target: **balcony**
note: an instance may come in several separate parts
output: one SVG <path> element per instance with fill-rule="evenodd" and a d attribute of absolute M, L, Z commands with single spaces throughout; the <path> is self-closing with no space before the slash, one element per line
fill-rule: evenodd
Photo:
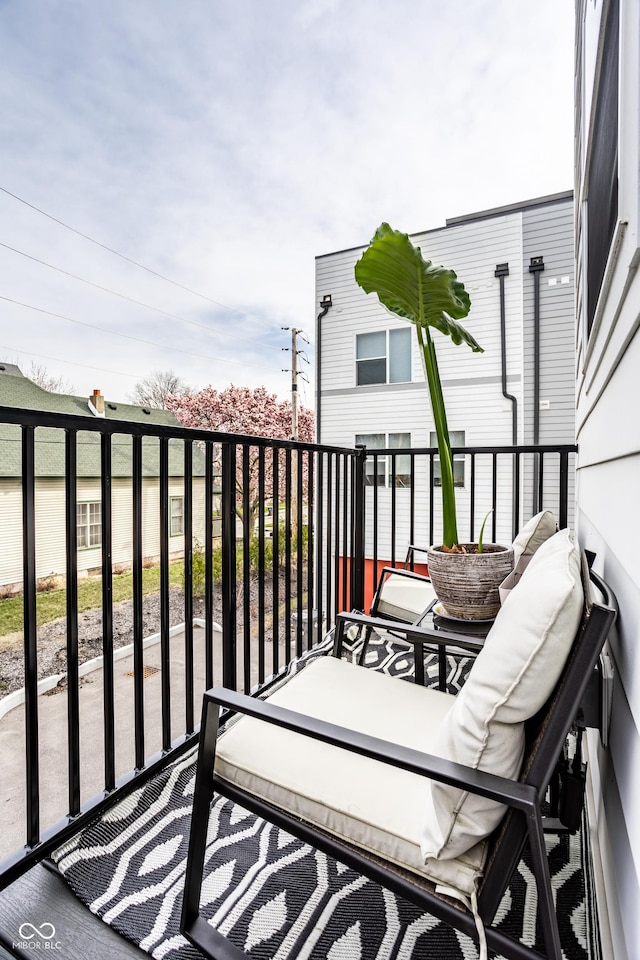
<path fill-rule="evenodd" d="M 161 813 L 154 805 L 163 789 L 188 799 L 202 692 L 215 684 L 258 695 L 278 684 L 298 661 L 312 657 L 342 609 L 367 609 L 381 566 L 404 564 L 408 544 L 436 542 L 440 530 L 437 450 L 351 450 L 175 428 L 3 409 L 0 414 L 2 444 L 11 444 L 20 474 L 3 477 L 4 517 L 14 518 L 13 552 L 18 552 L 23 603 L 24 701 L 0 718 L 4 777 L 0 799 L 0 942 L 10 957 L 34 953 L 32 942 L 86 955 L 81 938 L 92 937 L 94 956 L 141 956 L 141 951 L 95 918 L 43 864 L 48 861 L 85 864 L 89 878 L 97 858 L 74 838 L 101 817 L 115 843 L 130 805 L 144 797 L 147 837 L 160 828 Z M 296 848 L 284 873 L 286 890 L 300 904 L 302 919 L 291 919 L 276 893 L 246 919 L 245 940 L 256 956 L 272 956 L 270 936 L 287 957 L 287 945 L 304 929 L 309 956 L 422 956 L 429 922 L 381 890 L 357 893 L 365 882 L 350 873 L 346 883 L 337 864 L 308 858 Z M 508 543 L 526 518 L 543 506 L 552 508 L 562 527 L 571 524 L 575 447 L 459 448 L 461 526 L 474 540 L 485 513 L 492 509 L 489 538 Z M 53 573 L 63 577 L 66 601 L 63 679 L 44 696 L 38 621 L 42 580 Z M 84 568 L 100 578 L 101 650 L 89 666 L 84 660 L 78 596 Z M 215 810 L 229 844 L 241 837 L 243 823 L 259 845 L 243 855 L 254 857 L 246 878 L 283 859 L 261 858 L 259 844 L 287 844 L 226 803 Z M 149 896 L 148 926 L 138 940 L 153 955 L 193 957 L 192 947 L 180 952 L 162 925 L 168 900 Z M 132 587 L 129 637 L 122 648 L 115 634 L 114 570 L 130 568 Z M 328 948 L 319 920 L 333 911 L 317 892 L 322 885 L 352 910 Z M 150 638 L 145 627 L 144 570 L 153 562 L 158 568 L 158 630 Z M 414 666 L 403 645 L 384 640 L 368 656 L 410 675 Z M 148 849 L 142 834 L 132 830 L 130 843 L 117 841 L 122 863 Z M 110 907 L 112 927 L 134 938 L 121 905 Z M 568 925 L 567 956 L 591 956 Z M 224 924 L 242 913 L 240 893 L 226 903 Z M 183 564 L 178 613 L 171 577 L 175 564 Z M 555 855 L 568 862 L 569 837 L 554 838 Z M 152 878 L 159 859 L 138 862 L 138 876 Z M 463 682 L 465 663 L 452 667 L 451 684 Z M 570 909 L 593 906 L 589 889 Z M 367 918 L 378 939 L 377 954 L 367 939 Z M 305 897 L 318 913 L 305 917 Z M 439 668 L 427 658 L 427 677 Z M 443 944 L 457 938 L 443 931 Z M 224 869 L 215 882 L 224 887 Z"/>

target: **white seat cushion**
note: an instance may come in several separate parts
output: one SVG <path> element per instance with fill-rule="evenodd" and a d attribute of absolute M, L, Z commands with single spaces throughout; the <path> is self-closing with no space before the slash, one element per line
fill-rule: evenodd
<path fill-rule="evenodd" d="M 396 618 L 405 622 L 414 622 L 436 598 L 436 594 L 429 580 L 405 576 L 400 573 L 392 573 L 387 576 L 382 585 L 377 607 L 378 615 Z"/>
<path fill-rule="evenodd" d="M 471 892 L 484 858 L 484 845 L 447 864 L 441 874 L 426 869 L 420 853 L 420 839 L 428 781 L 424 778 L 245 716 L 219 737 L 216 758 L 216 771 L 221 778 L 234 782 L 260 797 L 363 848 L 439 882 L 452 884 L 465 892 Z M 367 734 L 429 753 L 441 723 L 456 699 L 450 695 L 425 688 L 331 657 L 322 657 L 312 663 L 269 698 L 272 703 Z"/>
<path fill-rule="evenodd" d="M 434 752 L 457 762 L 509 778 L 519 776 L 524 746 L 524 721 L 538 712 L 550 695 L 560 675 L 580 623 L 583 606 L 580 555 L 567 530 L 561 530 L 537 549 L 517 586 L 510 593 L 501 609 L 463 688 L 442 723 Z M 494 830 L 505 812 L 503 806 L 446 785 L 430 782 L 421 850 L 428 866 L 431 858 L 457 858 Z"/>

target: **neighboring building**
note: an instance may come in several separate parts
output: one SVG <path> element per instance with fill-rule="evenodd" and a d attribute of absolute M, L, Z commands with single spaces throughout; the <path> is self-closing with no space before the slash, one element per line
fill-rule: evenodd
<path fill-rule="evenodd" d="M 65 540 L 65 431 L 55 428 L 38 428 L 36 432 L 36 575 L 40 580 L 64 575 L 66 567 Z M 39 410 L 93 417 L 102 414 L 108 419 L 180 426 L 171 412 L 118 403 L 106 403 L 97 390 L 89 399 L 47 392 L 22 375 L 17 365 L 0 364 L 0 406 Z M 2 423 L 0 430 L 0 594 L 20 590 L 22 583 L 22 537 L 21 444 L 19 427 Z M 78 436 L 77 475 L 78 572 L 83 573 L 101 568 L 102 548 L 100 462 L 100 439 L 98 434 L 87 432 Z M 112 442 L 112 547 L 113 565 L 116 570 L 129 567 L 132 555 L 132 461 L 130 436 L 115 435 Z M 159 505 L 159 465 L 158 442 L 151 437 L 143 440 L 143 547 L 145 559 L 157 558 L 160 552 Z M 169 473 L 170 553 L 175 556 L 182 555 L 184 544 L 184 520 L 183 443 L 174 439 L 169 445 Z M 202 541 L 204 526 L 204 459 L 199 446 L 193 445 L 193 505 L 194 535 Z"/>
<path fill-rule="evenodd" d="M 616 591 L 620 609 L 618 628 L 610 643 L 615 675 L 609 745 L 605 750 L 594 735 L 589 738 L 590 769 L 594 787 L 593 836 L 597 838 L 596 878 L 601 877 L 599 901 L 611 925 L 612 943 L 603 954 L 621 960 L 640 956 L 640 819 L 637 793 L 640 777 L 640 581 L 638 492 L 640 488 L 640 275 L 640 4 L 635 0 L 578 0 L 576 7 L 576 237 L 577 266 L 577 439 L 579 446 L 577 477 L 577 530 L 581 544 L 597 553 L 596 566 Z"/>
<path fill-rule="evenodd" d="M 411 236 L 427 259 L 455 270 L 472 298 L 471 312 L 463 323 L 486 351 L 479 355 L 434 333 L 453 446 L 476 446 L 574 443 L 575 404 L 574 387 L 575 358 L 573 193 L 567 192 L 447 220 L 445 227 Z M 386 311 L 374 295 L 366 295 L 354 281 L 354 266 L 365 247 L 358 247 L 316 258 L 316 300 L 321 306 L 316 341 L 317 436 L 320 442 L 350 447 L 361 442 L 370 447 L 436 447 L 435 432 L 420 354 L 412 325 Z M 427 543 L 428 479 L 425 459 L 416 482 L 417 511 L 415 542 Z M 469 528 L 469 457 L 457 461 L 459 530 Z M 521 477 L 521 520 L 539 510 L 532 457 Z M 408 540 L 406 506 L 399 488 L 395 500 L 396 556 L 403 556 Z M 387 462 L 379 460 L 377 477 L 369 476 L 369 484 L 376 485 L 380 504 L 389 499 L 390 476 Z M 390 558 L 392 552 L 390 510 L 382 524 L 377 556 Z M 498 520 L 497 540 L 511 542 L 512 518 L 506 514 Z M 406 486 L 409 457 L 397 459 L 396 488 Z M 500 468 L 499 484 L 512 484 L 511 466 Z M 478 506 L 474 522 L 481 522 L 483 490 L 476 488 Z M 547 475 L 550 489 L 557 490 L 557 475 Z M 488 473 L 483 494 L 490 498 Z M 554 501 L 540 504 L 555 510 Z M 568 496 L 573 501 L 573 477 Z M 503 374 L 503 341 L 506 362 Z"/>

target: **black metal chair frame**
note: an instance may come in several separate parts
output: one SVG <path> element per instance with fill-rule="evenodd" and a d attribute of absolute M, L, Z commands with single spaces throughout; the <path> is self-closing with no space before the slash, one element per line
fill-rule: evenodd
<path fill-rule="evenodd" d="M 381 570 L 376 589 L 372 602 L 369 615 L 364 614 L 351 618 L 351 624 L 356 623 L 362 627 L 362 646 L 358 662 L 363 665 L 373 628 L 373 620 L 377 620 L 377 626 L 382 629 L 381 623 L 386 620 L 385 632 L 402 639 L 406 636 L 404 627 L 397 628 L 397 624 L 408 624 L 417 622 L 388 615 L 381 617 L 379 611 L 379 606 L 383 599 L 383 591 L 385 583 L 389 577 L 394 576 L 430 583 L 429 578 L 408 569 L 406 562 L 404 568 L 390 567 L 386 566 Z M 421 616 L 429 609 L 430 603 L 421 614 Z M 409 552 L 420 548 L 409 547 Z M 416 680 L 422 683 L 423 679 Z"/>
<path fill-rule="evenodd" d="M 460 902 L 436 893 L 433 885 L 423 879 L 289 814 L 214 774 L 215 750 L 222 710 L 247 715 L 321 741 L 503 803 L 508 807 L 505 817 L 489 839 L 489 854 L 478 892 L 478 910 L 484 924 L 488 948 L 515 960 L 528 960 L 542 955 L 490 925 L 528 840 L 538 895 L 538 915 L 548 959 L 561 960 L 562 954 L 545 848 L 541 807 L 560 752 L 617 613 L 614 595 L 593 571 L 590 576 L 605 600 L 592 603 L 586 561 L 584 565 L 585 605 L 581 624 L 557 686 L 542 710 L 526 724 L 526 752 L 520 779 L 513 781 L 374 738 L 223 688 L 214 688 L 204 694 L 201 735 L 181 927 L 185 936 L 208 956 L 220 960 L 238 960 L 246 955 L 199 916 L 199 904 L 210 806 L 215 790 L 352 868 L 478 941 L 474 917 Z M 352 614 L 340 614 L 337 630 L 341 637 Z M 419 641 L 420 629 L 409 625 L 405 634 L 414 642 Z M 438 642 L 430 633 L 427 644 L 451 642 L 444 637 Z"/>

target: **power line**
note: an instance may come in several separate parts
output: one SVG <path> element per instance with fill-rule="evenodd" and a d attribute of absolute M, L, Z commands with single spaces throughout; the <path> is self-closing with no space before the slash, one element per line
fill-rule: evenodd
<path fill-rule="evenodd" d="M 243 366 L 264 370 L 264 364 L 254 364 L 232 359 L 228 357 L 207 355 L 200 352 L 188 351 L 177 347 L 173 344 L 163 344 L 158 342 L 111 330 L 86 321 L 82 321 L 4 296 L 0 296 L 1 300 L 59 319 L 132 341 L 154 346 L 195 357 L 227 363 L 229 362 Z"/>
<path fill-rule="evenodd" d="M 204 329 L 209 333 L 221 334 L 228 337 L 250 343 L 262 347 L 268 347 L 276 350 L 280 349 L 274 345 L 229 333 L 225 330 L 219 331 L 199 322 L 168 312 L 92 281 L 72 273 L 7 244 L 0 241 L 0 247 L 5 249 L 75 280 L 134 304 L 156 312 L 168 318 L 177 320 Z"/>
<path fill-rule="evenodd" d="M 82 362 L 83 363 L 41 354 L 19 348 L 0 345 L 0 349 L 7 351 L 7 356 L 9 351 L 18 354 L 22 354 L 52 361 L 76 366 L 105 373 L 113 374 L 137 380 L 140 376 L 136 374 L 129 374 L 96 366 Z"/>
<path fill-rule="evenodd" d="M 139 262 L 98 241 L 15 194 L 0 185 L 0 191 L 45 217 L 86 240 L 129 263 L 170 284 L 202 299 L 246 318 L 251 318 L 251 315 L 229 306 L 176 281 L 171 279 Z"/>

